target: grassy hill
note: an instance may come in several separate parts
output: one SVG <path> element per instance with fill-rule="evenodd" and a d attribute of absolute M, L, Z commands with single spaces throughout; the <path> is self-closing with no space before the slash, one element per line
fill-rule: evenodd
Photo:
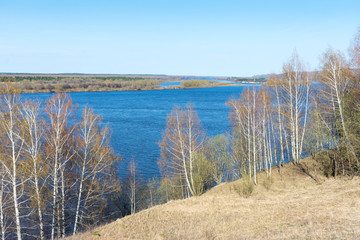
<path fill-rule="evenodd" d="M 171 201 L 163 205 L 157 206 L 123 218 L 111 223 L 68 238 L 72 240 L 99 239 L 170 239 L 360 239 L 360 177 L 351 178 L 345 177 L 335 179 L 322 176 L 322 168 L 313 160 L 308 158 L 303 160 L 300 166 L 289 164 L 282 168 L 280 174 L 277 167 L 272 169 L 272 176 L 270 180 L 263 171 L 258 176 L 258 185 L 253 188 L 253 192 L 248 197 L 242 189 L 249 187 L 245 178 L 234 182 L 222 184 L 212 189 L 201 196 L 182 200 Z"/>

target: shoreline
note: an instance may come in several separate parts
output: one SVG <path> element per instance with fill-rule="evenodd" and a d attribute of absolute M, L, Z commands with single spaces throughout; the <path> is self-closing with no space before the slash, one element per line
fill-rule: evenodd
<path fill-rule="evenodd" d="M 39 90 L 41 91 L 33 90 L 22 90 L 21 88 L 20 93 L 23 94 L 29 94 L 50 93 L 71 93 L 92 92 L 120 92 L 127 91 L 131 92 L 140 91 L 149 91 L 156 90 L 154 91 L 165 90 L 181 90 L 192 89 L 209 88 L 224 87 L 239 86 L 243 86 L 247 83 L 233 83 L 231 84 L 223 84 L 208 86 L 204 86 L 184 87 L 178 86 L 166 88 L 162 87 L 163 88 L 145 89 L 105 89 L 99 90 L 99 89 L 92 91 L 94 90 L 88 90 L 76 89 L 64 91 L 58 90 Z M 255 82 L 248 82 L 251 84 L 257 83 Z"/>

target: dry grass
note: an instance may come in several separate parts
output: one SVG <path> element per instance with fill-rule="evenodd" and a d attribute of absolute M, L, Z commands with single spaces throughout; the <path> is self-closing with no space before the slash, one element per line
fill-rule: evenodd
<path fill-rule="evenodd" d="M 166 204 L 142 211 L 132 216 L 127 217 L 67 239 L 75 239 L 164 239 L 360 239 L 360 178 L 356 177 L 352 178 L 327 179 L 321 176 L 317 176 L 319 171 L 313 161 L 308 159 L 303 162 L 303 169 L 312 169 L 306 173 L 299 167 L 289 164 L 279 173 L 277 168 L 273 168 L 272 177 L 273 182 L 270 188 L 263 184 L 266 179 L 264 172 L 258 175 L 258 184 L 254 189 L 250 197 L 246 198 L 239 195 L 235 189 L 242 180 L 230 183 L 221 184 L 199 197 L 194 197 L 184 200 L 172 201 Z"/>

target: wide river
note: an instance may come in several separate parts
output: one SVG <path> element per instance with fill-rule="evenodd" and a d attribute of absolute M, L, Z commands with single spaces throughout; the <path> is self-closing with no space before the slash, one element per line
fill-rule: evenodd
<path fill-rule="evenodd" d="M 128 165 L 131 159 L 135 160 L 137 164 L 137 168 L 144 179 L 160 175 L 157 163 L 160 156 L 160 151 L 158 143 L 161 139 L 163 130 L 165 129 L 167 116 L 171 111 L 174 106 L 185 106 L 188 102 L 192 103 L 196 110 L 203 126 L 209 136 L 214 136 L 218 134 L 224 133 L 229 130 L 229 109 L 225 103 L 232 97 L 238 97 L 243 89 L 247 86 L 260 86 L 257 84 L 248 84 L 244 86 L 219 87 L 211 88 L 188 89 L 166 90 L 136 91 L 100 92 L 88 92 L 70 93 L 74 104 L 78 104 L 80 114 L 83 107 L 87 105 L 93 108 L 95 113 L 103 116 L 103 122 L 109 125 L 112 130 L 112 135 L 111 142 L 115 152 L 121 155 L 124 160 L 120 165 L 120 177 L 126 176 Z M 44 100 L 52 95 L 47 93 L 45 94 L 23 94 L 22 97 Z"/>

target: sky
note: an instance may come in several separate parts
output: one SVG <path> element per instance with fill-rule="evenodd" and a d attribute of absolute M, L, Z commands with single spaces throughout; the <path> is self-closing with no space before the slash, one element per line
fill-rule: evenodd
<path fill-rule="evenodd" d="M 0 0 L 0 72 L 35 73 L 74 73 L 149 74 L 214 76 L 236 76 L 243 77 L 271 73 L 280 73 L 282 66 L 291 56 L 295 49 L 310 71 L 318 68 L 321 54 L 329 47 L 342 51 L 346 53 L 351 42 L 360 26 L 360 0 L 306 0 L 298 1 L 288 0 L 284 1 L 258 0 L 249 1 L 233 0 L 130 0 L 126 1 L 96 0 L 50 0 L 37 1 Z"/>

